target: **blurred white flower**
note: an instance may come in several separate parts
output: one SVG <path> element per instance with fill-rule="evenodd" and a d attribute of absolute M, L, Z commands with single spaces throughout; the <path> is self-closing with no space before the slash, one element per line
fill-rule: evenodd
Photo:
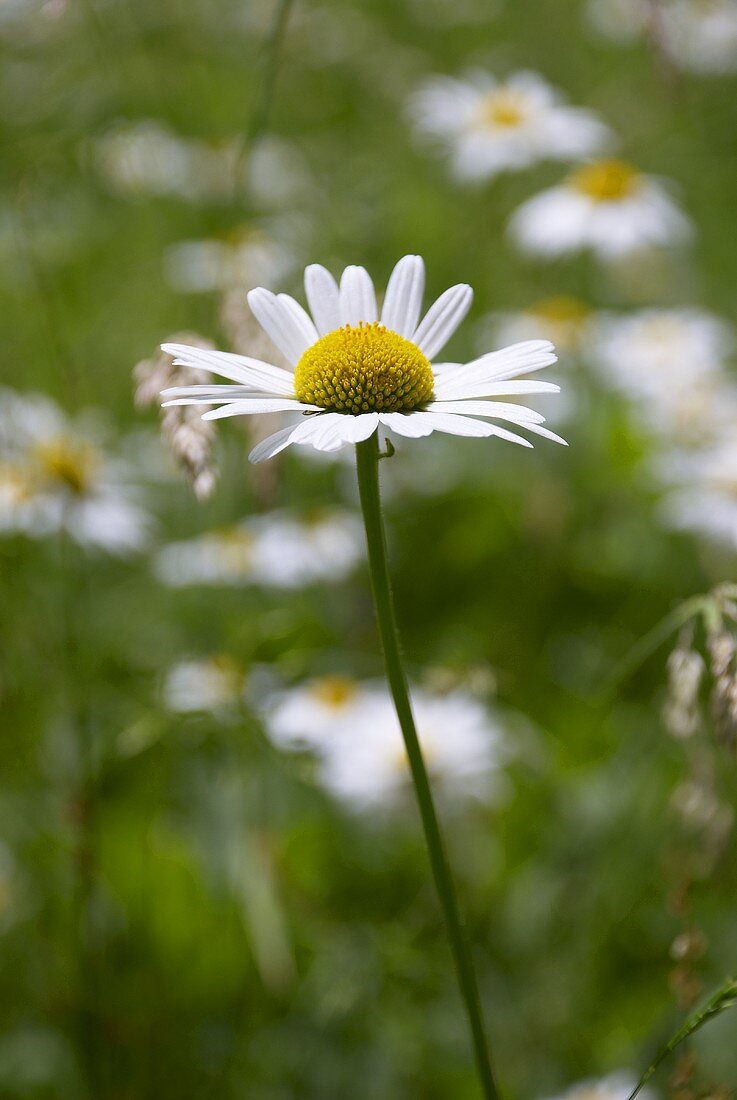
<path fill-rule="evenodd" d="M 703 74 L 728 72 L 737 69 L 737 0 L 667 0 L 590 0 L 588 7 L 589 20 L 594 28 L 612 39 L 627 42 L 641 35 L 649 34 L 668 58 L 678 67 Z"/>
<path fill-rule="evenodd" d="M 169 586 L 181 587 L 193 584 L 258 585 L 267 587 L 294 588 L 316 583 L 338 582 L 344 579 L 363 557 L 363 538 L 360 524 L 354 515 L 337 512 L 318 513 L 302 519 L 279 512 L 250 519 L 238 525 L 172 544 L 161 549 L 155 558 L 155 571 L 161 581 Z"/>
<path fill-rule="evenodd" d="M 130 483 L 131 471 L 125 463 L 108 455 L 84 422 L 69 420 L 51 400 L 37 394 L 23 395 L 4 389 L 0 394 L 0 530 L 15 531 L 34 537 L 43 537 L 64 530 L 80 544 L 120 555 L 141 550 L 148 540 L 152 525 L 151 517 L 140 506 L 137 493 Z"/>
<path fill-rule="evenodd" d="M 616 1073 L 604 1078 L 583 1081 L 555 1097 L 551 1100 L 627 1100 L 637 1083 L 635 1077 L 626 1073 Z M 653 1100 L 653 1093 L 648 1089 L 643 1089 L 640 1095 L 645 1100 Z"/>
<path fill-rule="evenodd" d="M 663 185 L 652 177 L 643 174 L 624 161 L 610 159 L 591 163 L 575 170 L 560 184 L 545 190 L 522 204 L 513 215 L 508 228 L 513 240 L 524 252 L 549 258 L 589 249 L 602 261 L 614 261 L 646 248 L 686 242 L 691 236 L 691 224 Z"/>
<path fill-rule="evenodd" d="M 287 275 L 293 263 L 290 251 L 261 230 L 244 226 L 226 239 L 209 239 L 181 241 L 166 249 L 164 260 L 166 277 L 173 289 L 186 293 L 220 291 L 251 286 L 255 283 L 271 284 Z"/>
<path fill-rule="evenodd" d="M 662 500 L 661 513 L 666 523 L 675 528 L 701 534 L 733 548 L 737 548 L 737 445 L 732 424 L 729 436 L 700 450 L 669 455 L 659 463 L 658 469 L 663 481 L 674 487 Z"/>
<path fill-rule="evenodd" d="M 277 746 L 288 749 L 312 749 L 318 756 L 318 778 L 326 788 L 352 808 L 363 809 L 394 800 L 409 783 L 410 775 L 402 735 L 388 691 L 383 682 L 361 682 L 331 675 L 279 693 L 266 708 L 265 719 L 267 733 Z M 411 692 L 418 735 L 429 772 L 451 792 L 487 798 L 493 794 L 492 773 L 498 769 L 502 755 L 502 732 L 496 720 L 475 697 L 459 689 L 445 696 L 418 689 Z"/>
<path fill-rule="evenodd" d="M 243 187 L 244 177 L 239 146 L 231 141 L 212 145 L 196 139 L 180 137 L 164 124 L 155 120 L 142 120 L 129 123 L 121 123 L 95 140 L 93 153 L 98 169 L 115 188 L 125 193 L 178 198 L 189 202 L 228 201 L 236 190 Z"/>
<path fill-rule="evenodd" d="M 226 655 L 218 655 L 203 659 L 195 659 L 179 662 L 168 671 L 163 687 L 164 706 L 169 710 L 178 713 L 203 711 L 210 712 L 236 707 L 242 699 L 245 686 L 245 673 L 233 659 Z"/>
<path fill-rule="evenodd" d="M 704 434 L 712 434 L 737 413 L 737 395 L 725 369 L 736 347 L 735 331 L 727 321 L 694 306 L 670 309 L 649 309 L 622 316 L 600 314 L 590 326 L 587 351 L 603 382 L 625 394 L 634 403 L 634 413 L 650 430 L 667 437 L 671 444 L 703 441 Z"/>
<path fill-rule="evenodd" d="M 491 798 L 494 793 L 493 773 L 499 768 L 502 751 L 502 730 L 478 700 L 460 690 L 444 697 L 417 690 L 411 694 L 418 735 L 428 770 L 449 794 Z M 359 810 L 394 801 L 409 785 L 410 773 L 401 733 L 390 698 L 386 694 L 381 701 L 372 700 L 362 718 L 356 716 L 352 724 L 321 743 L 318 776 L 325 787 L 348 806 Z"/>
<path fill-rule="evenodd" d="M 319 749 L 336 737 L 341 737 L 362 727 L 363 723 L 373 721 L 374 715 L 384 715 L 388 699 L 385 686 L 381 684 L 364 683 L 342 676 L 333 675 L 314 679 L 305 684 L 281 692 L 272 699 L 266 710 L 266 724 L 269 737 L 280 747 L 287 749 Z"/>
<path fill-rule="evenodd" d="M 482 320 L 480 329 L 484 343 L 494 339 L 502 345 L 511 344 L 527 340 L 550 339 L 559 352 L 574 354 L 579 352 L 588 335 L 592 314 L 590 309 L 584 302 L 574 297 L 561 295 L 540 300 L 521 311 L 492 313 Z"/>
<path fill-rule="evenodd" d="M 279 413 L 297 414 L 290 424 L 260 442 L 249 455 L 252 462 L 265 461 L 294 443 L 330 452 L 371 437 L 381 427 L 401 436 L 420 438 L 437 431 L 459 436 L 496 437 L 531 448 L 528 439 L 481 418 L 500 420 L 560 443 L 565 441 L 542 426 L 545 417 L 523 406 L 492 400 L 501 396 L 559 391 L 556 385 L 522 378 L 556 361 L 552 343 L 532 340 L 478 358 L 469 363 L 430 363 L 465 318 L 472 300 L 472 288 L 461 283 L 443 293 L 420 320 L 425 279 L 424 264 L 420 256 L 406 256 L 394 266 L 380 315 L 374 285 L 366 270 L 356 266 L 345 268 L 339 285 L 325 268 L 313 264 L 305 271 L 305 289 L 312 316 L 292 297 L 259 288 L 248 294 L 249 306 L 266 333 L 289 362 L 290 370 L 243 355 L 207 351 L 182 344 L 162 345 L 176 362 L 224 377 L 237 384 L 178 386 L 163 391 L 164 405 L 222 406 L 205 413 L 203 419 Z"/>
<path fill-rule="evenodd" d="M 670 4 L 663 6 L 662 20 L 663 24 L 664 48 L 673 61 L 682 68 L 701 73 L 723 73 L 737 70 L 737 0 L 673 0 Z"/>
<path fill-rule="evenodd" d="M 439 140 L 449 151 L 456 176 L 465 182 L 486 179 L 504 171 L 519 170 L 545 159 L 573 161 L 589 157 L 601 151 L 611 137 L 608 127 L 589 110 L 568 105 L 561 94 L 534 72 L 517 72 L 501 82 L 483 71 L 472 71 L 462 79 L 435 77 L 418 90 L 410 101 L 410 115 L 418 132 Z"/>

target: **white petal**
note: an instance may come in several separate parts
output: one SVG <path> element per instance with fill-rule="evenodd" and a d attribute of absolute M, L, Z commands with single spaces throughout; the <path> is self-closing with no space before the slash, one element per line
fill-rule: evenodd
<path fill-rule="evenodd" d="M 200 368 L 255 389 L 272 391 L 278 394 L 294 394 L 294 377 L 287 371 L 272 364 L 240 355 L 176 344 L 163 344 L 162 350 L 174 357 L 176 363 Z"/>
<path fill-rule="evenodd" d="M 391 274 L 388 282 L 381 315 L 382 324 L 408 339 L 412 338 L 418 323 L 422 302 L 425 280 L 425 271 L 422 256 L 408 255 L 399 260 Z"/>
<path fill-rule="evenodd" d="M 283 295 L 281 300 L 271 292 L 263 288 L 257 288 L 249 292 L 247 297 L 250 308 L 261 326 L 275 345 L 292 365 L 296 365 L 304 352 L 315 340 L 310 340 L 302 323 L 297 318 L 294 310 L 284 299 L 288 297 Z"/>
<path fill-rule="evenodd" d="M 496 425 L 489 424 L 466 416 L 447 413 L 436 413 L 428 412 L 425 414 L 433 419 L 433 429 L 455 435 L 476 437 L 495 436 L 532 449 L 532 444 L 524 438 Z"/>
<path fill-rule="evenodd" d="M 414 334 L 413 340 L 430 360 L 447 342 L 468 313 L 473 297 L 472 288 L 464 283 L 450 288 L 441 295 L 430 308 Z"/>
<path fill-rule="evenodd" d="M 350 266 L 344 270 L 340 285 L 340 316 L 342 324 L 356 325 L 361 322 L 372 323 L 378 319 L 375 291 L 372 281 L 364 267 Z"/>
<path fill-rule="evenodd" d="M 555 362 L 557 358 L 552 344 L 548 341 L 525 341 L 480 357 L 462 366 L 453 367 L 449 365 L 432 368 L 436 377 L 435 393 L 440 398 L 461 398 L 465 396 L 481 396 L 478 387 L 488 383 L 511 379 L 543 368 Z"/>
<path fill-rule="evenodd" d="M 507 420 L 523 424 L 532 423 L 543 424 L 546 418 L 539 413 L 521 405 L 490 400 L 449 400 L 447 401 L 436 401 L 428 406 L 428 411 L 459 413 L 465 415 L 480 416 Z"/>
<path fill-rule="evenodd" d="M 170 387 L 161 391 L 160 396 L 166 398 L 162 403 L 162 407 L 176 406 L 195 404 L 211 404 L 232 401 L 242 398 L 250 398 L 257 396 L 253 390 L 248 387 L 240 385 L 194 385 L 188 386 Z M 260 396 L 271 396 L 264 394 Z"/>
<path fill-rule="evenodd" d="M 397 434 L 412 438 L 419 438 L 430 435 L 433 430 L 433 426 L 429 417 L 423 412 L 418 413 L 379 413 L 380 422 Z"/>
<path fill-rule="evenodd" d="M 277 300 L 290 314 L 295 325 L 299 330 L 308 347 L 313 345 L 318 339 L 319 335 L 312 319 L 306 311 L 295 299 L 288 295 L 284 294 L 278 294 Z"/>
<path fill-rule="evenodd" d="M 283 428 L 269 436 L 254 447 L 248 456 L 251 463 L 257 464 L 273 457 L 288 446 L 290 442 L 290 438 L 294 431 L 294 425 L 290 425 L 289 427 Z"/>
<path fill-rule="evenodd" d="M 239 400 L 209 411 L 202 416 L 202 420 L 212 420 L 225 418 L 233 416 L 280 412 L 318 411 L 318 407 L 293 400 L 274 398 L 266 398 L 264 399 Z"/>
<path fill-rule="evenodd" d="M 543 437 L 551 440 L 564 446 L 569 446 L 566 440 L 552 431 L 537 424 L 530 424 L 526 423 L 522 425 L 527 430 Z"/>
<path fill-rule="evenodd" d="M 306 296 L 318 333 L 322 336 L 340 327 L 340 303 L 338 286 L 332 274 L 319 264 L 314 264 L 306 267 L 304 280 Z"/>

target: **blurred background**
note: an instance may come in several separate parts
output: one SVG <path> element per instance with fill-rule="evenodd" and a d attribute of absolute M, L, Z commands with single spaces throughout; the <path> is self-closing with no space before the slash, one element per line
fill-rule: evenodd
<path fill-rule="evenodd" d="M 579 1080 L 638 1072 L 692 1006 L 736 967 L 734 814 L 737 705 L 733 588 L 737 525 L 734 365 L 737 12 L 730 0 L 539 0 L 532 6 L 505 0 L 179 0 L 1 0 L 2 380 L 0 395 L 0 823 L 0 1096 L 67 1099 L 476 1097 L 468 1038 L 414 806 L 386 714 L 350 451 L 327 458 L 292 449 L 260 468 L 245 462 L 260 427 L 234 419 L 212 432 L 187 419 L 161 424 L 155 397 L 172 368 L 156 347 L 173 336 L 271 359 L 244 300 L 255 284 L 297 295 L 306 263 L 366 264 L 380 288 L 401 254 L 422 253 L 432 296 L 459 280 L 473 284 L 476 303 L 447 353 L 458 362 L 525 337 L 554 339 L 561 361 L 546 373 L 563 391 L 538 403 L 569 449 L 539 439 L 531 452 L 494 440 L 404 439 L 382 469 L 396 597 L 410 675 L 436 749 L 429 753 L 501 1078 L 510 1097 L 557 1096 Z M 663 1097 L 729 1096 L 737 1083 L 735 1021 L 726 1014 L 665 1066 L 655 1082 Z M 567 187 L 609 218 L 558 250 L 526 244 L 509 221 L 534 196 Z M 534 71 L 551 101 L 585 110 L 591 137 L 570 150 L 565 119 L 542 115 L 534 135 L 514 143 L 528 106 L 488 82 Z M 670 218 L 650 233 L 662 209 L 634 213 L 617 202 L 651 185 Z M 607 155 L 604 195 L 580 164 Z M 369 750 L 350 751 L 362 722 Z M 389 734 L 371 750 L 377 721 Z"/>

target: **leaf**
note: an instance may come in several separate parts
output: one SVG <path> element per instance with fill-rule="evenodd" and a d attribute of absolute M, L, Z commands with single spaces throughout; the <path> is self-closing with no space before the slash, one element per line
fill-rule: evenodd
<path fill-rule="evenodd" d="M 709 1021 L 737 1004 L 737 979 L 729 977 L 704 1005 L 694 1011 L 659 1053 L 640 1079 L 636 1087 L 627 1099 L 633 1100 L 665 1059 L 686 1039 L 697 1031 Z"/>

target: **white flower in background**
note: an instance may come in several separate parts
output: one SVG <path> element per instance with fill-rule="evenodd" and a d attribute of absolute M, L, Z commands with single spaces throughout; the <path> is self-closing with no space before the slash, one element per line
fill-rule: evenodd
<path fill-rule="evenodd" d="M 418 132 L 436 139 L 449 150 L 455 175 L 461 180 L 472 181 L 486 179 L 508 170 L 519 170 L 545 159 L 573 161 L 587 158 L 601 151 L 611 137 L 611 132 L 591 111 L 567 105 L 561 94 L 533 72 L 518 72 L 501 81 L 482 71 L 472 71 L 463 79 L 435 77 L 419 90 L 411 100 L 410 112 Z"/>
<path fill-rule="evenodd" d="M 674 0 L 668 5 L 664 6 L 663 17 L 664 48 L 673 61 L 682 68 L 701 73 L 723 73 L 737 70 L 737 0 Z"/>
<path fill-rule="evenodd" d="M 338 583 L 348 575 L 363 556 L 363 540 L 361 527 L 354 515 L 334 511 L 320 512 L 300 519 L 290 514 L 277 512 L 245 521 L 234 526 L 166 546 L 160 550 L 155 560 L 155 571 L 160 580 L 173 588 L 195 584 L 248 585 L 283 588 L 295 588 L 316 583 Z"/>
<path fill-rule="evenodd" d="M 737 399 L 725 368 L 736 347 L 734 328 L 724 320 L 698 307 L 649 309 L 622 316 L 602 314 L 591 326 L 587 347 L 591 362 L 605 384 L 620 391 L 635 403 L 635 412 L 651 430 L 667 436 L 671 442 L 686 442 L 692 437 L 696 439 L 716 429 L 737 411 Z"/>
<path fill-rule="evenodd" d="M 484 342 L 493 337 L 503 345 L 529 340 L 550 339 L 558 352 L 573 353 L 579 352 L 587 337 L 591 318 L 591 310 L 585 303 L 574 297 L 562 295 L 543 299 L 520 311 L 491 313 L 479 325 Z"/>
<path fill-rule="evenodd" d="M 428 770 L 448 793 L 483 798 L 494 795 L 493 773 L 499 768 L 502 746 L 502 730 L 479 701 L 460 690 L 444 697 L 419 690 L 411 693 L 418 735 Z M 318 776 L 325 787 L 348 806 L 360 810 L 392 802 L 410 786 L 410 772 L 402 736 L 393 707 L 387 694 L 381 706 L 374 704 L 362 719 L 321 742 Z"/>
<path fill-rule="evenodd" d="M 627 1100 L 636 1085 L 636 1078 L 626 1073 L 616 1073 L 603 1078 L 582 1081 L 551 1100 Z M 649 1089 L 645 1089 L 640 1094 L 644 1100 L 653 1100 L 653 1094 Z"/>
<path fill-rule="evenodd" d="M 148 540 L 152 524 L 151 518 L 139 505 L 136 491 L 130 484 L 130 468 L 118 459 L 113 460 L 83 423 L 69 420 L 53 402 L 40 395 L 21 395 L 6 389 L 0 392 L 0 530 L 15 531 L 34 537 L 43 537 L 65 530 L 79 544 L 122 555 L 142 549 Z"/>
<path fill-rule="evenodd" d="M 290 424 L 258 444 L 250 454 L 251 462 L 267 460 L 294 443 L 329 452 L 366 439 L 382 426 L 399 435 L 417 438 L 439 431 L 462 436 L 494 436 L 531 447 L 526 438 L 479 418 L 499 419 L 561 443 L 560 438 L 542 426 L 545 417 L 523 406 L 495 400 L 502 396 L 559 391 L 554 384 L 520 378 L 555 362 L 554 346 L 546 341 L 530 341 L 482 356 L 467 364 L 430 362 L 457 329 L 471 305 L 472 289 L 464 284 L 454 286 L 441 295 L 420 321 L 425 276 L 423 260 L 417 256 L 406 256 L 395 266 L 380 313 L 371 277 L 362 267 L 346 267 L 339 286 L 326 269 L 314 264 L 305 271 L 305 289 L 312 317 L 292 297 L 259 288 L 247 295 L 253 314 L 290 365 L 289 370 L 245 356 L 204 350 L 179 344 L 164 344 L 164 350 L 185 365 L 201 368 L 231 380 L 235 385 L 176 387 L 164 391 L 165 406 L 179 404 L 221 405 L 203 415 L 205 419 L 279 412 L 293 414 Z"/>
<path fill-rule="evenodd" d="M 624 161 L 610 159 L 591 163 L 575 170 L 560 184 L 545 190 L 522 204 L 513 215 L 509 228 L 513 240 L 524 252 L 550 258 L 589 249 L 602 261 L 615 261 L 643 249 L 684 242 L 692 236 L 690 223 L 660 182 L 642 173 Z"/>
<path fill-rule="evenodd" d="M 665 522 L 676 529 L 691 531 L 737 549 L 737 441 L 734 437 L 734 420 L 728 436 L 700 450 L 670 455 L 659 463 L 658 471 L 663 481 L 675 487 L 664 498 L 661 509 Z"/>
<path fill-rule="evenodd" d="M 365 723 L 383 720 L 389 700 L 384 684 L 365 684 L 347 677 L 334 675 L 314 679 L 303 685 L 280 692 L 266 707 L 265 721 L 268 735 L 275 744 L 286 749 L 320 748 L 333 739 L 343 737 L 361 729 Z"/>
<path fill-rule="evenodd" d="M 671 0 L 655 3 L 651 0 L 590 0 L 588 11 L 591 24 L 604 35 L 624 43 L 647 33 L 668 58 L 678 67 L 703 74 L 728 72 L 737 69 L 737 0 Z"/>
<path fill-rule="evenodd" d="M 122 123 L 97 139 L 94 146 L 94 158 L 99 170 L 115 188 L 125 193 L 174 197 L 190 202 L 227 201 L 232 198 L 234 190 L 243 187 L 243 170 L 240 165 L 240 149 L 233 141 L 217 144 L 210 144 L 196 139 L 180 137 L 164 124 L 155 120 L 145 120 L 132 123 Z"/>
<path fill-rule="evenodd" d="M 386 685 L 380 682 L 362 682 L 339 676 L 327 676 L 279 693 L 265 708 L 265 726 L 270 739 L 282 749 L 311 749 L 318 755 L 318 778 L 323 785 L 351 808 L 360 809 L 395 800 L 409 783 L 410 775 L 402 735 Z M 491 775 L 499 766 L 502 754 L 502 733 L 497 723 L 475 697 L 459 689 L 444 696 L 416 688 L 412 693 L 414 714 L 425 761 L 431 774 L 453 792 L 486 797 L 492 793 Z"/>
<path fill-rule="evenodd" d="M 245 673 L 233 659 L 226 655 L 217 655 L 204 659 L 195 659 L 179 662 L 168 671 L 163 687 L 163 698 L 165 707 L 174 713 L 211 712 L 234 708 L 240 703 L 245 687 Z"/>
<path fill-rule="evenodd" d="M 243 227 L 225 239 L 188 240 L 172 245 L 166 250 L 164 260 L 166 278 L 173 289 L 186 293 L 222 291 L 251 286 L 256 282 L 272 283 L 287 275 L 292 266 L 291 252 L 258 228 Z"/>

